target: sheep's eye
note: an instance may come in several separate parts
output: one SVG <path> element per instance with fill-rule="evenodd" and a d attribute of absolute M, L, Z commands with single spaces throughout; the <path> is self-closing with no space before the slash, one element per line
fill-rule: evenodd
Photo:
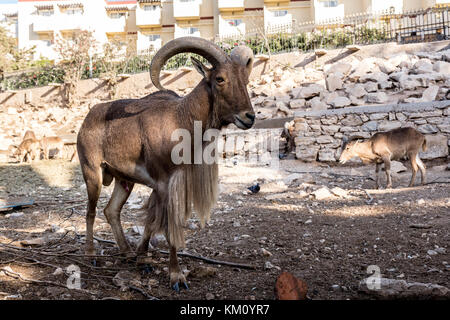
<path fill-rule="evenodd" d="M 219 83 L 219 84 L 224 82 L 225 80 L 221 77 L 216 77 L 216 82 Z"/>

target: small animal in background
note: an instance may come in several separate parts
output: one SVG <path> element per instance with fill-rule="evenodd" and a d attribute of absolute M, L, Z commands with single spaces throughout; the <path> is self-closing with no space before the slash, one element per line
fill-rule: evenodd
<path fill-rule="evenodd" d="M 294 133 L 295 125 L 294 121 L 290 121 L 292 122 L 286 122 L 284 126 L 283 130 L 281 134 L 281 138 L 284 138 L 286 141 L 285 155 L 284 157 L 280 157 L 280 159 L 283 159 L 295 149 L 295 144 Z"/>
<path fill-rule="evenodd" d="M 64 144 L 63 140 L 59 137 L 55 136 L 51 137 L 46 137 L 44 136 L 40 141 L 40 147 L 42 150 L 44 155 L 44 159 L 48 160 L 50 155 L 51 150 L 52 151 L 57 150 L 57 157 L 61 159 L 62 155 Z"/>
<path fill-rule="evenodd" d="M 27 130 L 25 133 L 24 138 L 23 136 L 23 141 L 29 139 L 31 139 L 38 140 L 35 135 L 35 133 L 31 130 Z"/>
<path fill-rule="evenodd" d="M 33 162 L 31 161 L 37 159 L 39 160 L 40 152 L 40 145 L 39 140 L 30 138 L 32 139 L 27 139 L 23 140 L 21 144 L 19 145 L 14 153 L 14 155 L 19 162 L 21 163 L 25 161 L 29 162 Z"/>
<path fill-rule="evenodd" d="M 254 194 L 258 193 L 260 191 L 260 187 L 259 183 L 254 184 L 253 186 L 246 188 L 249 190 Z"/>
<path fill-rule="evenodd" d="M 375 133 L 371 138 L 364 140 L 359 137 L 354 137 L 348 140 L 344 140 L 340 162 L 342 164 L 354 157 L 359 157 L 365 163 L 376 163 L 376 188 L 380 188 L 380 177 L 379 173 L 381 165 L 384 162 L 387 179 L 387 188 L 392 188 L 391 171 L 390 173 L 391 160 L 400 160 L 406 156 L 410 159 L 412 170 L 412 175 L 409 187 L 413 187 L 417 172 L 420 167 L 422 185 L 426 184 L 426 168 L 419 156 L 420 149 L 426 152 L 426 140 L 425 136 L 413 128 L 408 127 L 396 129 L 386 132 Z"/>

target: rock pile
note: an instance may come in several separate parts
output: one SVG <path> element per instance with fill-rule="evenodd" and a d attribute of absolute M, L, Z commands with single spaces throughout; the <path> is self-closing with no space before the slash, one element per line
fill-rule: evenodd
<path fill-rule="evenodd" d="M 444 99 L 447 92 L 450 88 L 450 50 L 439 52 L 419 52 L 415 54 L 399 53 L 386 58 L 374 57 L 362 58 L 355 55 L 332 64 L 318 65 L 314 67 L 296 68 L 278 66 L 268 73 L 250 83 L 251 98 L 259 119 L 265 119 L 292 116 L 294 111 L 315 111 L 361 105 L 423 102 Z"/>

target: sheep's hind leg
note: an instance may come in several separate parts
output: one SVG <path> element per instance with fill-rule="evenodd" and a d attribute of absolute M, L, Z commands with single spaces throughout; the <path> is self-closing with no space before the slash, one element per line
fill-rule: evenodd
<path fill-rule="evenodd" d="M 110 225 L 115 239 L 121 253 L 126 255 L 128 257 L 135 256 L 131 249 L 125 237 L 122 227 L 120 217 L 120 212 L 123 206 L 126 202 L 133 188 L 134 184 L 132 183 L 116 179 L 112 195 L 104 211 L 105 216 L 107 220 Z"/>
<path fill-rule="evenodd" d="M 414 185 L 415 180 L 417 171 L 418 171 L 418 165 L 416 161 L 416 155 L 410 154 L 409 156 L 412 169 L 412 174 L 410 182 L 409 187 L 413 187 Z"/>
<path fill-rule="evenodd" d="M 96 170 L 86 166 L 83 169 L 83 174 L 85 181 L 88 195 L 88 199 L 86 219 L 86 233 L 85 254 L 89 256 L 95 255 L 95 250 L 93 242 L 93 229 L 96 213 L 96 208 L 101 189 L 101 174 L 100 170 Z M 96 260 L 93 260 L 94 265 Z"/>

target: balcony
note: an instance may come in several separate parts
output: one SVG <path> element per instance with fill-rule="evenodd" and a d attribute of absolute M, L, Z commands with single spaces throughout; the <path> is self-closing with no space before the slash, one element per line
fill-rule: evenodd
<path fill-rule="evenodd" d="M 189 1 L 183 0 L 174 0 L 174 18 L 178 20 L 186 20 L 199 19 L 200 17 L 200 7 L 201 1 L 199 0 L 193 0 Z"/>
<path fill-rule="evenodd" d="M 244 11 L 245 7 L 244 4 L 244 0 L 219 0 L 218 3 L 218 7 L 221 12 Z"/>
<path fill-rule="evenodd" d="M 269 11 L 265 18 L 265 28 L 267 33 L 291 32 L 292 28 L 292 14 L 285 12 L 285 14 L 280 16 L 276 16 L 275 13 L 277 12 L 271 12 Z"/>
<path fill-rule="evenodd" d="M 288 4 L 291 1 L 289 0 L 264 0 L 264 4 L 272 5 L 276 5 L 278 3 Z"/>
<path fill-rule="evenodd" d="M 51 16 L 47 17 L 39 16 L 40 17 L 35 17 L 33 24 L 33 32 L 38 33 L 45 33 L 52 32 L 55 28 L 55 18 Z"/>
<path fill-rule="evenodd" d="M 86 27 L 86 22 L 85 18 L 81 15 L 62 15 L 58 20 L 58 24 L 54 25 L 54 27 L 55 27 L 62 31 L 68 31 L 85 29 Z"/>
<path fill-rule="evenodd" d="M 199 37 L 201 36 L 200 33 L 199 29 L 196 27 L 181 27 L 177 25 L 175 25 L 174 39 L 175 38 L 177 38 L 186 36 Z"/>
<path fill-rule="evenodd" d="M 124 33 L 126 29 L 126 17 L 121 17 L 119 18 L 108 18 L 105 25 L 104 29 L 106 33 L 114 33 L 112 34 L 120 33 Z"/>
<path fill-rule="evenodd" d="M 328 21 L 332 21 L 340 19 L 342 19 L 345 17 L 344 4 L 339 4 L 338 6 L 332 7 L 327 7 L 319 6 L 315 8 L 315 23 L 323 23 Z"/>
<path fill-rule="evenodd" d="M 157 6 L 155 10 L 147 11 L 142 9 L 138 6 L 136 10 L 136 25 L 139 27 L 148 27 L 161 26 L 161 7 Z"/>

